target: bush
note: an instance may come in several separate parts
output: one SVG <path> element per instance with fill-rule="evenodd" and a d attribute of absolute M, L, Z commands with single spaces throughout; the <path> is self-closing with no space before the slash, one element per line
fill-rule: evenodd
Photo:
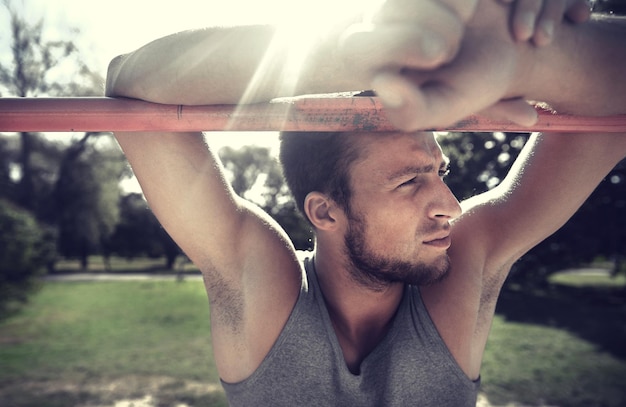
<path fill-rule="evenodd" d="M 44 273 L 45 267 L 52 259 L 54 255 L 53 242 L 50 231 L 41 227 L 30 213 L 15 206 L 4 200 L 0 200 L 0 316 L 4 315 L 16 306 L 26 301 L 28 293 L 35 287 L 35 277 Z"/>

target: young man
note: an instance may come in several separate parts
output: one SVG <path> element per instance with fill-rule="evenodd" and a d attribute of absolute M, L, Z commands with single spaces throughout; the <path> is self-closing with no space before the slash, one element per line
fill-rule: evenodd
<path fill-rule="evenodd" d="M 206 146 L 202 134 L 116 134 L 158 219 L 202 272 L 210 304 L 212 340 L 217 366 L 232 405 L 475 405 L 481 361 L 499 291 L 513 261 L 564 224 L 602 178 L 626 153 L 626 137 L 606 135 L 549 135 L 533 138 L 505 181 L 495 189 L 459 205 L 443 181 L 448 165 L 432 133 L 396 132 L 386 134 L 284 134 L 281 154 L 286 176 L 299 205 L 316 231 L 316 252 L 302 267 L 286 234 L 262 211 L 235 195 L 225 179 L 217 158 Z M 596 41 L 602 39 L 612 53 L 624 48 L 614 37 L 624 31 L 595 21 L 576 28 L 560 26 L 553 49 L 513 42 L 508 29 L 508 9 L 489 0 L 480 1 L 476 12 L 467 0 L 401 2 L 388 1 L 372 29 L 352 28 L 343 35 L 343 49 L 327 37 L 312 49 L 301 77 L 287 89 L 280 81 L 284 66 L 270 64 L 262 74 L 264 81 L 252 93 L 247 90 L 274 32 L 266 27 L 247 27 L 183 33 L 162 39 L 112 62 L 108 82 L 108 95 L 140 98 L 165 103 L 237 103 L 245 94 L 247 103 L 281 95 L 363 89 L 378 82 L 393 118 L 403 130 L 432 125 L 414 108 L 421 99 L 433 102 L 432 120 L 439 123 L 491 106 L 503 98 L 528 96 L 577 110 L 591 103 L 584 99 L 569 105 L 569 99 L 584 94 L 603 103 L 593 112 L 610 114 L 625 108 L 618 84 L 606 88 L 604 77 L 595 79 L 594 88 L 578 81 L 571 89 L 555 91 L 554 77 L 579 78 L 592 63 L 572 52 L 573 45 L 588 57 L 602 57 Z M 497 112 L 522 121 L 529 119 L 524 105 L 517 100 L 499 105 Z M 467 56 L 480 51 L 480 59 L 503 62 L 487 80 Z M 414 46 L 433 35 L 443 38 L 433 50 Z M 288 48 L 278 48 L 273 60 L 288 61 Z M 469 90 L 477 98 L 474 111 L 465 105 Z M 465 83 L 469 79 L 490 85 L 479 91 Z M 381 44 L 381 53 L 373 56 L 364 44 Z M 442 102 L 449 101 L 452 113 L 439 109 Z M 609 81 L 619 73 L 606 66 Z M 444 64 L 443 68 L 430 73 L 422 70 Z M 405 37 L 395 35 L 398 23 Z"/>

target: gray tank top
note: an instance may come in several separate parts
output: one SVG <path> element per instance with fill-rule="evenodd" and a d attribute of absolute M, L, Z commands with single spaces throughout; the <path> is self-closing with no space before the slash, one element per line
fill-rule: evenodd
<path fill-rule="evenodd" d="M 305 273 L 299 298 L 281 334 L 261 364 L 251 376 L 238 383 L 222 383 L 231 406 L 433 406 L 476 407 L 479 382 L 470 380 L 459 367 L 439 335 L 421 299 L 418 288 L 408 285 L 389 332 L 361 364 L 360 374 L 354 375 L 348 370 L 321 293 L 312 261 L 307 258 L 304 263 Z"/>

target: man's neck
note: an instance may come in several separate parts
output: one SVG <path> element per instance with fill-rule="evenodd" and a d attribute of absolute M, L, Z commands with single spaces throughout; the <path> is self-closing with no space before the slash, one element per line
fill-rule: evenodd
<path fill-rule="evenodd" d="M 404 285 L 399 283 L 391 285 L 381 291 L 369 289 L 354 281 L 344 266 L 345 260 L 332 257 L 318 252 L 314 259 L 318 281 L 337 337 L 341 346 L 348 367 L 354 373 L 358 373 L 361 362 L 380 342 L 384 338 L 390 327 L 403 295 Z"/>

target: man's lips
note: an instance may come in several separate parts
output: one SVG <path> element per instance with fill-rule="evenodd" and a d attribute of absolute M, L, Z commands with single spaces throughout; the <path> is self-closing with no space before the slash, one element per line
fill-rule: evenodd
<path fill-rule="evenodd" d="M 449 235 L 445 235 L 438 237 L 422 242 L 426 245 L 438 248 L 442 248 L 446 249 L 450 247 L 451 241 L 451 239 Z"/>

